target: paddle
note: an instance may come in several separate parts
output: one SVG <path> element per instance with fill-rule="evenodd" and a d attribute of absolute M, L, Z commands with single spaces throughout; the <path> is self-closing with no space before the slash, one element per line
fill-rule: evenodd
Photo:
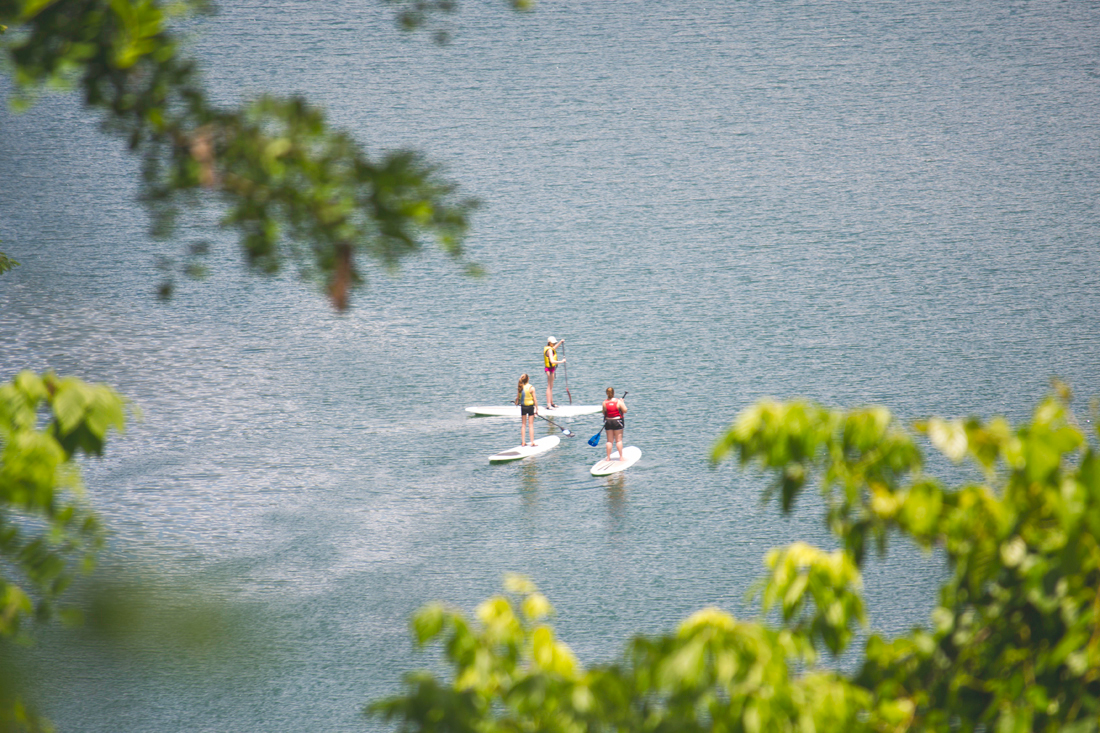
<path fill-rule="evenodd" d="M 589 439 L 588 442 L 589 445 L 594 447 L 598 445 L 601 435 L 604 429 L 602 426 L 600 431 Z M 623 393 L 623 399 L 628 393 L 628 391 Z"/>
<path fill-rule="evenodd" d="M 563 435 L 567 437 L 576 437 L 576 434 L 569 430 L 558 425 L 548 418 L 545 417 L 536 413 L 536 416 L 540 418 L 545 420 L 555 427 L 562 431 Z"/>
<path fill-rule="evenodd" d="M 562 343 L 563 365 L 562 363 L 564 382 L 565 380 L 565 387 L 570 406 L 572 404 L 572 400 L 571 395 L 568 384 L 567 364 L 564 359 L 565 354 L 565 350 L 564 343 Z"/>

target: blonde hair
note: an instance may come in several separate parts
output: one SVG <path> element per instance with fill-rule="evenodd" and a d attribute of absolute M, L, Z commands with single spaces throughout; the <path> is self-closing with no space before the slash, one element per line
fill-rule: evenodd
<path fill-rule="evenodd" d="M 522 403 L 523 394 L 524 386 L 528 383 L 529 379 L 528 375 L 524 372 L 519 379 L 517 387 L 517 395 L 515 403 L 518 405 Z"/>

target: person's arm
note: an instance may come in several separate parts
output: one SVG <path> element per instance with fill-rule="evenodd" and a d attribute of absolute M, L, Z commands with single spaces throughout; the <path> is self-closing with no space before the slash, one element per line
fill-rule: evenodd
<path fill-rule="evenodd" d="M 624 417 L 627 412 L 627 407 L 625 403 L 621 398 L 617 398 L 619 406 L 620 412 Z"/>
<path fill-rule="evenodd" d="M 557 355 L 557 351 L 561 346 L 564 342 L 565 339 L 561 339 L 554 345 L 555 355 L 555 359 Z M 555 366 L 561 363 L 565 363 L 566 359 L 563 358 L 559 360 L 555 360 L 554 364 Z"/>

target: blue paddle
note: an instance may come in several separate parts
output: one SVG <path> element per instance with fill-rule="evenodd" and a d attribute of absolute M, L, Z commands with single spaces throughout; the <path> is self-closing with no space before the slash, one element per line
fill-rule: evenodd
<path fill-rule="evenodd" d="M 594 447 L 598 445 L 600 440 L 601 435 L 604 429 L 602 426 L 601 430 L 587 441 L 589 445 Z M 628 393 L 628 391 L 623 393 L 623 399 Z"/>

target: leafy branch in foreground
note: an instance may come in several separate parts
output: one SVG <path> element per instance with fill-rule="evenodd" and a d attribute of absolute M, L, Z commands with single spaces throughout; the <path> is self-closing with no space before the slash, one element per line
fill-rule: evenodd
<path fill-rule="evenodd" d="M 20 263 L 9 257 L 1 251 L 0 254 L 0 275 L 12 269 L 20 264 Z"/>
<path fill-rule="evenodd" d="M 496 597 L 479 606 L 476 621 L 437 605 L 426 607 L 412 621 L 417 644 L 441 643 L 449 674 L 445 680 L 423 671 L 406 677 L 403 694 L 371 704 L 367 712 L 397 722 L 401 731 L 801 731 L 824 730 L 867 731 L 1097 731 L 1100 724 L 1100 467 L 1095 448 L 1069 412 L 1069 391 L 1058 385 L 1057 394 L 1040 402 L 1028 424 L 1014 429 L 1004 419 L 926 420 L 916 426 L 948 459 L 974 464 L 983 480 L 951 488 L 923 473 L 923 457 L 915 439 L 883 407 L 836 411 L 813 403 L 764 401 L 742 412 L 711 453 L 715 463 L 735 455 L 742 465 L 758 465 L 775 477 L 767 495 L 780 495 L 782 512 L 791 512 L 806 485 L 817 483 L 826 499 L 825 520 L 842 547 L 830 554 L 799 542 L 768 554 L 761 596 L 762 612 L 778 609 L 778 626 L 736 620 L 715 608 L 697 612 L 670 635 L 634 638 L 617 661 L 585 670 L 547 624 L 550 603 L 523 579 L 508 580 L 515 598 Z M 944 557 L 949 572 L 928 625 L 889 641 L 871 633 L 858 669 L 850 676 L 818 666 L 819 649 L 840 656 L 848 647 L 856 624 L 865 622 L 859 572 L 870 544 L 886 554 L 891 536 L 907 536 Z"/>
<path fill-rule="evenodd" d="M 11 258 L 4 253 L 0 251 L 0 275 L 20 265 L 20 263 Z M 3 27 L 0 25 L 0 33 L 3 33 Z"/>
<path fill-rule="evenodd" d="M 74 609 L 56 609 L 57 601 L 78 573 L 88 571 L 104 538 L 99 518 L 80 502 L 81 486 L 79 468 L 74 460 L 80 455 L 101 455 L 108 432 L 124 428 L 125 404 L 121 397 L 105 385 L 89 385 L 77 379 L 22 372 L 11 381 L 0 385 L 0 662 L 4 662 L 2 647 L 12 641 L 26 641 L 25 620 L 45 620 L 56 614 L 72 623 L 80 617 Z M 46 727 L 8 686 L 0 686 L 0 728 L 35 730 Z M 0 677 L 12 673 L 6 663 L 0 663 Z"/>
<path fill-rule="evenodd" d="M 18 103 L 26 106 L 35 92 L 48 85 L 76 86 L 88 107 L 102 112 L 105 128 L 124 138 L 143 159 L 143 196 L 154 214 L 154 233 L 168 237 L 183 205 L 196 202 L 203 191 L 215 193 L 227 209 L 224 224 L 237 230 L 247 260 L 260 272 L 273 273 L 290 261 L 305 275 L 322 277 L 335 307 L 346 309 L 350 290 L 363 281 L 362 258 L 394 270 L 402 258 L 421 249 L 425 240 L 432 240 L 473 275 L 480 270 L 463 259 L 463 241 L 476 200 L 460 196 L 438 167 L 412 152 L 400 151 L 372 159 L 347 133 L 330 127 L 321 111 L 300 98 L 281 99 L 265 96 L 231 109 L 216 108 L 209 100 L 192 60 L 182 56 L 170 23 L 179 17 L 210 10 L 207 2 L 167 3 L 155 0 L 0 0 L 0 24 L 10 25 L 0 45 L 14 74 Z M 409 27 L 419 27 L 427 16 L 447 9 L 401 2 L 402 11 L 420 18 Z M 171 295 L 171 283 L 162 288 L 162 296 Z"/>
<path fill-rule="evenodd" d="M 94 554 L 103 540 L 99 520 L 79 501 L 82 490 L 79 468 L 75 461 L 79 454 L 101 456 L 109 430 L 123 430 L 126 405 L 121 397 L 106 385 L 91 385 L 76 379 L 22 372 L 11 381 L 0 385 L 0 554 L 5 572 L 0 577 L 0 636 L 16 636 L 24 617 L 49 618 L 56 598 L 65 590 L 77 570 L 89 568 Z"/>
<path fill-rule="evenodd" d="M 407 31 L 426 30 L 432 28 L 432 37 L 437 44 L 446 45 L 450 39 L 450 33 L 443 25 L 432 21 L 436 16 L 450 14 L 457 11 L 459 3 L 455 0 L 385 0 L 386 3 L 397 8 L 397 21 L 400 27 Z M 524 11 L 531 10 L 535 4 L 533 0 L 506 0 L 513 10 Z"/>
<path fill-rule="evenodd" d="M 125 655 L 130 662 L 182 674 L 223 675 L 233 680 L 245 668 L 270 658 L 271 650 L 246 606 L 226 602 L 214 583 L 197 577 L 183 585 L 178 575 L 167 583 L 153 567 L 143 568 L 131 558 L 90 575 L 106 535 L 98 516 L 85 506 L 78 462 L 82 456 L 101 456 L 111 431 L 123 431 L 128 404 L 108 386 L 89 384 L 74 378 L 24 371 L 0 386 L 0 731 L 38 732 L 52 730 L 51 724 L 33 711 L 32 700 L 58 695 L 57 674 L 72 663 L 87 664 L 89 659 Z M 48 660 L 23 654 L 21 648 L 41 641 L 37 622 L 59 619 L 67 626 L 64 644 L 53 643 Z"/>

